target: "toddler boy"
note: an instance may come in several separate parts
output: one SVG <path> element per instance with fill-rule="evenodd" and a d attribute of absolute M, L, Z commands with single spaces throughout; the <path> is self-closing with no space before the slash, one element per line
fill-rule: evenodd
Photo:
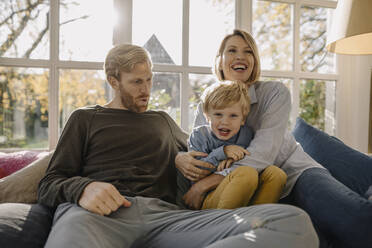
<path fill-rule="evenodd" d="M 195 128 L 190 136 L 188 144 L 190 150 L 200 151 L 208 154 L 208 157 L 198 158 L 216 166 L 215 173 L 225 176 L 225 179 L 220 183 L 216 189 L 208 193 L 202 205 L 202 209 L 217 208 L 226 208 L 231 209 L 250 205 L 268 203 L 273 203 L 278 201 L 285 185 L 287 176 L 279 167 L 273 165 L 269 166 L 260 174 L 254 168 L 247 166 L 228 166 L 234 162 L 240 160 L 250 153 L 244 148 L 248 147 L 254 135 L 252 130 L 244 123 L 250 109 L 250 102 L 248 88 L 241 82 L 224 81 L 213 85 L 207 88 L 202 97 L 203 109 L 204 114 L 210 125 L 200 126 Z"/>

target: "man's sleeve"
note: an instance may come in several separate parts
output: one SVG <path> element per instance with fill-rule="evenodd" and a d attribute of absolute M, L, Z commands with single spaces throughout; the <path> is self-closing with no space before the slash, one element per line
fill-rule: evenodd
<path fill-rule="evenodd" d="M 51 207 L 55 207 L 64 202 L 78 203 L 78 202 L 83 191 L 87 184 L 91 183 L 93 180 L 81 176 L 82 168 L 84 164 L 84 157 L 85 149 L 88 137 L 90 119 L 87 111 L 81 110 L 75 110 L 69 119 L 63 131 L 44 177 L 39 183 L 38 194 L 38 202 Z"/>
<path fill-rule="evenodd" d="M 183 151 L 186 152 L 187 150 L 187 144 L 188 134 L 181 129 L 167 113 L 160 111 L 159 113 L 165 118 L 168 124 L 172 134 L 174 140 L 179 150 L 179 151 Z M 188 191 L 191 186 L 191 182 L 185 177 L 183 175 L 177 168 L 176 170 L 176 179 L 177 183 L 176 198 L 176 204 L 181 207 L 183 208 L 187 208 L 187 207 L 182 198 L 183 198 L 184 194 Z"/>
<path fill-rule="evenodd" d="M 181 151 L 187 151 L 187 144 L 188 134 L 178 126 L 176 122 L 166 113 L 164 112 L 160 112 L 165 119 L 166 119 L 168 123 L 175 142 L 180 152 Z"/>

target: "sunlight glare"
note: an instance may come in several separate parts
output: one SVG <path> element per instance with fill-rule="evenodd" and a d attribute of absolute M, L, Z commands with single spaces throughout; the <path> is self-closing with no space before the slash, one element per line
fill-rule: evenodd
<path fill-rule="evenodd" d="M 253 242 L 257 242 L 256 241 L 257 236 L 255 234 L 253 230 L 252 230 L 248 232 L 245 232 L 244 234 L 244 238 Z"/>
<path fill-rule="evenodd" d="M 60 18 L 60 22 L 65 24 L 61 25 L 60 32 L 60 58 L 63 60 L 98 61 L 102 61 L 108 51 L 112 46 L 112 35 L 114 20 L 113 1 L 85 0 L 81 0 L 75 5 L 70 4 L 68 8 L 61 8 Z"/>
<path fill-rule="evenodd" d="M 119 13 L 118 9 L 114 8 L 112 8 L 112 26 L 113 28 L 117 26 L 118 26 L 119 22 Z"/>
<path fill-rule="evenodd" d="M 237 223 L 238 224 L 244 221 L 244 219 L 239 216 L 240 215 L 234 214 L 233 216 Z"/>

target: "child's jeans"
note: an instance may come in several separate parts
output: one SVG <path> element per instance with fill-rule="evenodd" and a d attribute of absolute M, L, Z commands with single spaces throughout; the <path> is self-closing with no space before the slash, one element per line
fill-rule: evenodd
<path fill-rule="evenodd" d="M 248 166 L 241 166 L 225 177 L 215 190 L 210 192 L 205 199 L 203 203 L 202 209 L 209 209 L 213 208 L 224 209 L 231 209 L 251 205 L 270 203 L 274 203 L 278 201 L 285 185 L 287 176 L 278 166 L 269 166 L 260 174 L 257 173 L 256 169 Z"/>

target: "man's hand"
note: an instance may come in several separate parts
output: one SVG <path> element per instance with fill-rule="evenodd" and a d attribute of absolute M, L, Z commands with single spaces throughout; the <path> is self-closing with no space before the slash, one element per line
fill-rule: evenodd
<path fill-rule="evenodd" d="M 208 154 L 201 152 L 193 151 L 189 151 L 191 152 L 182 152 L 178 153 L 175 159 L 176 166 L 183 175 L 188 179 L 194 182 L 198 181 L 211 173 L 211 171 L 198 168 L 197 166 L 212 169 L 216 168 L 214 166 L 206 162 L 196 159 L 194 158 L 198 156 L 203 157 L 207 156 Z"/>
<path fill-rule="evenodd" d="M 117 210 L 121 206 L 127 207 L 131 207 L 131 202 L 126 199 L 119 192 L 112 184 L 103 182 L 92 182 L 86 186 L 81 197 L 78 202 L 80 206 L 89 211 L 101 215 L 108 215 L 113 212 Z"/>
<path fill-rule="evenodd" d="M 183 199 L 185 203 L 189 208 L 194 209 L 196 210 L 201 208 L 202 204 L 207 193 L 208 192 L 215 189 L 222 181 L 224 178 L 224 176 L 216 174 L 211 174 L 192 185 L 192 186 L 189 190 L 183 197 Z"/>
<path fill-rule="evenodd" d="M 203 201 L 205 197 L 205 194 L 197 184 L 194 184 L 189 190 L 183 197 L 183 199 L 185 203 L 189 208 L 194 210 L 198 210 L 201 208 Z"/>
<path fill-rule="evenodd" d="M 241 160 L 245 155 L 249 155 L 250 154 L 247 150 L 242 147 L 235 145 L 228 145 L 224 147 L 224 152 L 227 158 L 230 158 L 234 160 L 235 161 Z"/>

